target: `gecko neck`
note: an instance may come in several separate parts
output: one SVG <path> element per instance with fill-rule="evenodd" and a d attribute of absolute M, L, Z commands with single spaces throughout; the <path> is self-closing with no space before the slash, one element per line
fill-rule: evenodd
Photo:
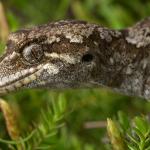
<path fill-rule="evenodd" d="M 113 41 L 109 44 L 107 45 L 106 49 L 101 53 L 106 54 L 102 56 L 106 56 L 105 62 L 106 62 L 103 70 L 103 77 L 99 77 L 101 82 L 104 78 L 105 75 L 105 80 L 102 85 L 113 89 L 127 95 L 143 97 L 147 99 L 150 97 L 150 76 L 149 78 L 150 70 L 150 63 L 149 65 L 150 56 L 149 52 L 150 50 L 150 46 L 143 47 L 137 48 L 135 44 L 130 43 L 125 39 L 127 39 L 127 35 L 125 34 L 123 30 L 121 37 Z"/>

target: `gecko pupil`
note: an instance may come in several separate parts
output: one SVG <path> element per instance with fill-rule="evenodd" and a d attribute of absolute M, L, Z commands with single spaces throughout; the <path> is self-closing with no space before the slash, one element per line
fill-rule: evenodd
<path fill-rule="evenodd" d="M 40 60 L 41 56 L 42 58 L 43 52 L 42 53 L 41 48 L 38 46 L 34 46 L 31 50 L 32 59 L 33 58 L 37 60 L 37 61 Z"/>
<path fill-rule="evenodd" d="M 93 59 L 93 55 L 91 54 L 85 54 L 82 58 L 82 62 L 91 62 Z"/>

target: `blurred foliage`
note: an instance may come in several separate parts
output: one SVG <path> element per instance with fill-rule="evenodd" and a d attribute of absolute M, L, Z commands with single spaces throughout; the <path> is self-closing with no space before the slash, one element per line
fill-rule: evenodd
<path fill-rule="evenodd" d="M 31 150 L 40 149 L 45 150 L 54 149 L 56 143 L 57 146 L 57 134 L 59 130 L 59 129 L 63 124 L 60 122 L 64 117 L 66 106 L 66 102 L 65 98 L 61 95 L 59 95 L 58 100 L 59 101 L 52 101 L 52 103 L 50 104 L 48 104 L 48 106 L 46 110 L 42 110 L 40 119 L 38 123 L 39 124 L 35 124 L 36 129 L 32 129 L 31 134 L 30 132 L 29 136 L 26 135 L 24 139 L 22 136 L 23 135 L 18 134 L 18 131 L 16 127 L 17 125 L 12 118 L 14 118 L 14 113 L 9 105 L 9 104 L 2 100 L 0 101 L 2 105 L 1 106 L 2 109 L 4 114 L 7 126 L 7 130 L 12 140 L 13 141 L 11 141 L 0 139 L 0 142 L 5 144 L 8 145 L 9 149 L 14 150 Z"/>
<path fill-rule="evenodd" d="M 108 142 L 108 138 L 106 135 L 106 128 L 94 128 L 88 129 L 83 126 L 88 121 L 106 121 L 108 117 L 113 119 L 114 117 L 120 109 L 130 116 L 142 114 L 149 114 L 150 107 L 150 103 L 141 99 L 124 96 L 116 94 L 104 89 L 80 89 L 76 90 L 26 90 L 15 93 L 12 93 L 2 97 L 3 99 L 7 100 L 14 110 L 18 119 L 22 133 L 26 133 L 32 131 L 34 127 L 34 123 L 38 121 L 37 126 L 45 121 L 40 122 L 41 111 L 46 109 L 48 104 L 51 106 L 54 100 L 58 109 L 57 105 L 61 99 L 66 99 L 66 104 L 65 108 L 67 113 L 62 119 L 65 124 L 61 128 L 57 129 L 57 133 L 53 139 L 49 138 L 49 143 L 54 142 L 57 144 L 51 149 L 60 150 L 95 150 L 99 149 L 104 150 L 108 150 L 113 149 L 108 144 L 103 144 Z M 4 5 L 9 26 L 11 31 L 14 31 L 20 28 L 26 27 L 61 19 L 77 19 L 86 20 L 90 22 L 97 23 L 114 28 L 123 28 L 130 25 L 143 18 L 150 15 L 150 0 L 133 0 L 135 1 L 120 0 L 50 0 L 2 0 Z M 3 114 L 0 114 L 0 138 L 3 139 L 11 140 L 8 134 L 5 126 Z M 128 129 L 128 119 L 121 113 L 119 113 L 119 121 L 121 128 L 121 134 Z M 0 143 L 0 148 L 4 150 L 10 149 L 4 143 Z M 0 43 L 0 53 L 4 50 L 5 43 Z M 135 135 L 139 131 L 134 130 L 135 134 L 130 136 L 134 144 Z M 135 123 L 140 127 L 140 119 L 135 119 Z M 49 112 L 45 112 L 46 117 L 48 118 Z M 49 116 L 53 121 L 54 116 Z M 147 133 L 147 129 L 143 129 L 143 131 Z"/>
<path fill-rule="evenodd" d="M 147 116 L 137 116 L 132 119 L 131 119 L 124 113 L 119 111 L 117 120 L 107 119 L 107 129 L 113 149 L 116 150 L 150 150 L 150 122 Z"/>

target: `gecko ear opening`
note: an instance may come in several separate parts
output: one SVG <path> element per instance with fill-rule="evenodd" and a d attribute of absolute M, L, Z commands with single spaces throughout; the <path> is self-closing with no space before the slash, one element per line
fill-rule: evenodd
<path fill-rule="evenodd" d="M 94 58 L 92 54 L 85 54 L 84 56 L 83 54 L 82 61 L 83 62 L 91 62 L 93 59 Z"/>

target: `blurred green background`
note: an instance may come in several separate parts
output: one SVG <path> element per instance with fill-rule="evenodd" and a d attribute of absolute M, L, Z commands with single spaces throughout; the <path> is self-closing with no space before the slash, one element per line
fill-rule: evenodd
<path fill-rule="evenodd" d="M 18 116 L 18 121 L 22 130 L 24 131 L 32 125 L 32 123 L 38 120 L 42 109 L 53 100 L 57 101 L 59 96 L 65 97 L 67 104 L 67 114 L 64 120 L 65 124 L 61 129 L 57 138 L 57 146 L 53 149 L 60 150 L 108 150 L 111 148 L 106 144 L 107 142 L 106 130 L 104 126 L 107 117 L 114 117 L 119 110 L 122 110 L 130 116 L 141 114 L 149 114 L 150 107 L 150 103 L 142 99 L 129 97 L 120 95 L 104 89 L 80 89 L 76 90 L 28 90 L 10 94 L 3 97 L 6 100 L 14 107 Z M 3 0 L 3 2 L 10 31 L 14 31 L 20 28 L 28 27 L 56 20 L 65 19 L 74 19 L 85 20 L 94 23 L 102 24 L 111 28 L 123 28 L 131 25 L 143 18 L 150 15 L 150 0 Z M 9 139 L 6 129 L 4 119 L 2 114 L 0 114 L 0 137 L 4 139 Z M 85 127 L 85 124 L 92 121 L 102 124 L 102 127 L 89 129 Z M 4 144 L 0 144 L 0 148 L 5 150 L 6 148 Z M 1 53 L 4 48 L 4 43 L 1 43 Z"/>

